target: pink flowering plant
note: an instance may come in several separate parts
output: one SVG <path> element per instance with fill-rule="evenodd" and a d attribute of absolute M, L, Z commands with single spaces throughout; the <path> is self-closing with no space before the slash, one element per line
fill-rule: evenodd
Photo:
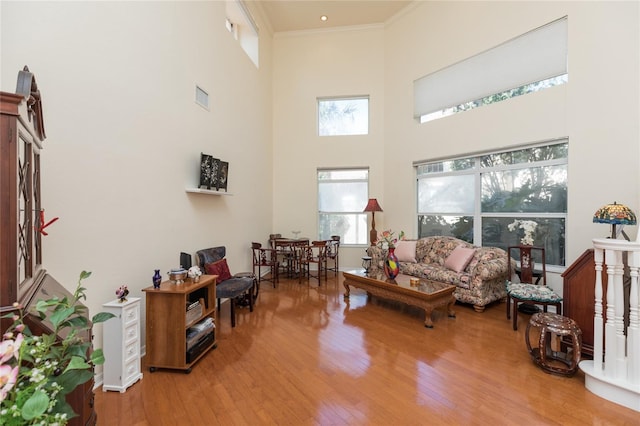
<path fill-rule="evenodd" d="M 398 237 L 395 237 L 394 232 L 389 229 L 381 232 L 378 241 L 378 245 L 383 248 L 395 248 L 395 244 L 396 244 L 398 240 L 403 240 L 405 235 L 404 231 L 401 231 Z"/>
<path fill-rule="evenodd" d="M 102 349 L 93 350 L 89 355 L 90 343 L 81 339 L 81 332 L 89 329 L 91 326 L 86 316 L 86 307 L 76 303 L 81 299 L 86 299 L 85 289 L 81 284 L 82 280 L 89 277 L 91 272 L 82 271 L 72 299 L 55 297 L 51 299 L 38 301 L 33 313 L 54 326 L 51 334 L 33 335 L 24 320 L 26 314 L 18 303 L 14 303 L 15 311 L 2 317 L 12 319 L 12 325 L 4 332 L 0 346 L 0 424 L 5 425 L 65 425 L 75 414 L 65 399 L 67 394 L 74 390 L 77 386 L 90 380 L 93 375 L 93 366 L 103 364 L 104 358 Z M 90 320 L 95 324 L 106 321 L 115 315 L 108 313 L 99 313 Z"/>

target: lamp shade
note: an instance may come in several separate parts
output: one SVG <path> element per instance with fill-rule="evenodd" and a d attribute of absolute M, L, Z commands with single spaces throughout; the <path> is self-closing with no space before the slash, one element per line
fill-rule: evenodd
<path fill-rule="evenodd" d="M 615 203 L 603 206 L 596 211 L 593 217 L 593 223 L 604 223 L 618 225 L 634 225 L 637 223 L 636 216 L 631 209 L 624 205 Z"/>
<path fill-rule="evenodd" d="M 373 198 L 369 199 L 367 205 L 363 211 L 366 212 L 381 212 L 383 211 L 378 202 L 377 199 Z"/>

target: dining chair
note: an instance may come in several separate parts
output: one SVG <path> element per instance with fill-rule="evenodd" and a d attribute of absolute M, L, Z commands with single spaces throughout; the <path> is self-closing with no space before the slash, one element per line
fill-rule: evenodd
<path fill-rule="evenodd" d="M 253 273 L 257 278 L 259 283 L 262 281 L 267 281 L 272 282 L 274 289 L 279 281 L 279 264 L 277 256 L 277 251 L 274 249 L 266 248 L 262 248 L 262 243 L 252 242 L 253 264 Z M 263 267 L 265 270 L 266 268 L 270 269 L 270 275 L 263 277 L 262 272 Z M 257 274 L 255 273 L 257 268 Z"/>
<path fill-rule="evenodd" d="M 562 297 L 556 293 L 547 285 L 546 274 L 546 268 L 545 249 L 542 247 L 519 245 L 517 246 L 509 246 L 507 250 L 508 256 L 508 275 L 509 279 L 506 284 L 507 286 L 506 309 L 507 319 L 512 319 L 512 326 L 513 330 L 517 330 L 519 305 L 528 305 L 536 311 L 539 309 L 533 305 L 542 305 L 546 314 L 548 305 L 554 306 L 558 315 L 562 315 Z M 534 266 L 533 253 L 538 253 L 541 260 L 541 271 L 534 270 Z M 513 276 L 513 274 L 517 274 L 522 282 L 513 284 L 510 280 Z M 512 262 L 512 252 L 518 253 L 519 262 Z M 515 265 L 515 269 L 511 268 Z M 536 278 L 535 283 L 533 279 Z M 542 280 L 541 284 L 538 283 Z"/>
<path fill-rule="evenodd" d="M 299 282 L 301 282 L 303 276 L 307 276 L 308 281 L 311 277 L 317 279 L 320 285 L 323 273 L 324 275 L 325 283 L 327 280 L 326 258 L 327 248 L 327 241 L 314 241 L 309 245 L 302 245 L 297 247 L 297 259 L 300 270 L 299 275 Z M 310 265 L 312 264 L 316 264 L 317 268 L 317 275 L 312 275 Z"/>
<path fill-rule="evenodd" d="M 331 236 L 331 240 L 329 240 L 327 247 L 326 261 L 327 265 L 327 271 L 333 271 L 337 277 L 339 270 L 339 254 L 340 240 L 340 236 L 335 235 Z M 331 261 L 331 267 L 327 264 Z"/>

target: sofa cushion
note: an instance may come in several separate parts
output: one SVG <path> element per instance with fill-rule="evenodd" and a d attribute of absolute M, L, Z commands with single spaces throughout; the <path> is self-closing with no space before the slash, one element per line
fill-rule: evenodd
<path fill-rule="evenodd" d="M 396 243 L 395 254 L 400 262 L 407 262 L 416 263 L 416 245 L 417 241 L 401 240 Z"/>
<path fill-rule="evenodd" d="M 463 246 L 457 246 L 446 259 L 444 263 L 444 266 L 449 269 L 459 273 L 463 271 L 467 266 L 473 257 L 475 253 L 475 249 L 462 247 Z"/>
<path fill-rule="evenodd" d="M 218 275 L 217 284 L 231 278 L 232 277 L 227 263 L 226 258 L 212 263 L 205 264 L 205 270 L 208 275 Z"/>

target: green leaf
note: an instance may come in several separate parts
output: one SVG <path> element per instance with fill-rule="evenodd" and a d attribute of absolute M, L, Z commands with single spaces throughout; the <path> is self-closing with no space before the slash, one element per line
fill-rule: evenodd
<path fill-rule="evenodd" d="M 70 361 L 65 370 L 66 371 L 77 369 L 78 370 L 87 369 L 91 368 L 91 365 L 86 362 L 82 357 L 77 356 L 73 356 Z"/>
<path fill-rule="evenodd" d="M 56 378 L 56 381 L 63 389 L 62 393 L 67 394 L 73 391 L 77 386 L 86 382 L 93 377 L 93 370 L 70 370 L 64 372 Z"/>
<path fill-rule="evenodd" d="M 85 342 L 81 344 L 76 344 L 68 348 L 67 353 L 72 356 L 76 356 L 82 358 L 82 359 L 86 359 L 86 355 L 90 345 L 90 342 Z"/>
<path fill-rule="evenodd" d="M 32 396 L 26 401 L 22 408 L 22 417 L 26 420 L 31 420 L 36 418 L 42 415 L 48 407 L 50 401 L 48 395 L 44 391 L 40 390 L 36 390 Z"/>
<path fill-rule="evenodd" d="M 97 349 L 91 353 L 91 360 L 94 365 L 100 365 L 104 364 L 105 360 L 104 354 L 102 349 Z"/>
<path fill-rule="evenodd" d="M 95 324 L 103 322 L 115 317 L 115 315 L 111 313 L 107 312 L 101 312 L 93 316 L 92 321 Z"/>
<path fill-rule="evenodd" d="M 80 273 L 80 277 L 79 279 L 80 281 L 85 279 L 91 276 L 91 272 L 85 271 L 84 270 Z"/>
<path fill-rule="evenodd" d="M 78 316 L 71 318 L 63 323 L 62 322 L 61 326 L 66 327 L 80 328 L 83 329 L 89 325 L 88 319 L 86 317 L 82 316 Z"/>
<path fill-rule="evenodd" d="M 57 310 L 51 315 L 49 319 L 53 325 L 55 329 L 58 329 L 61 323 L 67 319 L 71 315 L 75 312 L 73 308 L 62 308 L 64 309 Z"/>

